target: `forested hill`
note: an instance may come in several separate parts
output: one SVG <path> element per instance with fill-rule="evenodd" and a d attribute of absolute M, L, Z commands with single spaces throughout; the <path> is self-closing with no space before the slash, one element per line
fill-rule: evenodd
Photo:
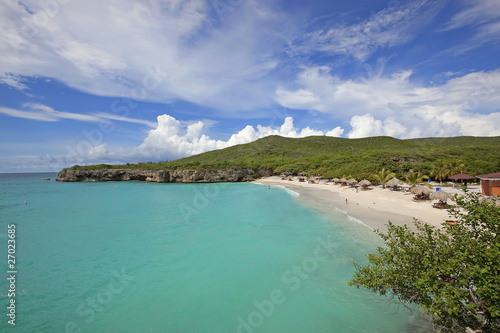
<path fill-rule="evenodd" d="M 384 168 L 391 170 L 401 177 L 411 169 L 417 170 L 428 175 L 436 163 L 443 163 L 458 167 L 461 171 L 474 175 L 500 171 L 500 137 L 474 137 L 426 138 L 401 140 L 389 137 L 377 137 L 353 139 L 326 137 L 286 138 L 278 136 L 269 136 L 250 143 L 213 151 L 169 162 L 128 164 L 124 165 L 113 165 L 73 166 L 72 170 L 87 169 L 133 169 L 156 170 L 222 170 L 247 168 L 256 169 L 271 169 L 275 175 L 285 171 L 293 173 L 305 171 L 311 174 L 320 174 L 326 178 L 341 177 L 372 178 L 373 174 Z"/>

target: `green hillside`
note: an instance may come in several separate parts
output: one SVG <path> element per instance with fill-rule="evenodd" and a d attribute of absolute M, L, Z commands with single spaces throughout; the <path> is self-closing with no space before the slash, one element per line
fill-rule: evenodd
<path fill-rule="evenodd" d="M 411 169 L 419 170 L 426 174 L 430 173 L 435 162 L 441 160 L 447 162 L 455 161 L 459 164 L 463 164 L 463 171 L 472 175 L 496 172 L 500 170 L 500 137 L 470 137 L 432 138 L 401 140 L 389 137 L 378 137 L 355 139 L 324 137 L 309 137 L 297 139 L 272 136 L 249 143 L 226 148 L 168 162 L 116 165 L 74 166 L 73 169 L 95 169 L 120 168 L 160 170 L 165 169 L 212 170 L 238 168 L 269 169 L 278 174 L 284 171 L 295 173 L 305 171 L 311 174 L 320 174 L 326 178 L 349 176 L 372 179 L 373 174 L 383 168 L 393 171 L 400 177 Z"/>

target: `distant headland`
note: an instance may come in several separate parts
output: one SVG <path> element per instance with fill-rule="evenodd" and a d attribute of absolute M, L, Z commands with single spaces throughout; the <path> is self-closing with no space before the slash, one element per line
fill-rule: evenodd
<path fill-rule="evenodd" d="M 56 180 L 64 182 L 95 181 L 138 181 L 164 183 L 207 183 L 230 182 L 241 182 L 252 181 L 257 177 L 270 176 L 272 171 L 266 170 L 238 169 L 209 171 L 183 170 L 161 170 L 157 171 L 153 170 L 127 169 L 93 169 L 81 170 L 63 169 L 58 175 Z"/>
<path fill-rule="evenodd" d="M 380 169 L 392 170 L 400 179 L 412 169 L 430 176 L 439 164 L 455 165 L 459 171 L 474 175 L 495 172 L 500 169 L 500 137 L 472 137 L 426 138 L 399 140 L 391 137 L 375 137 L 356 139 L 329 137 L 286 138 L 279 136 L 270 136 L 249 143 L 212 151 L 172 161 L 116 165 L 103 164 L 86 166 L 75 166 L 61 170 L 56 180 L 69 182 L 82 181 L 138 181 L 190 183 L 235 182 L 249 181 L 265 176 L 278 175 L 284 172 L 295 174 L 305 172 L 309 175 L 320 175 L 324 178 L 350 177 L 375 181 L 374 176 Z"/>

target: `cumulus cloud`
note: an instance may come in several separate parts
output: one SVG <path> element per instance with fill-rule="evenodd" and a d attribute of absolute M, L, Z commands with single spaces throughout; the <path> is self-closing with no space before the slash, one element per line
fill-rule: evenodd
<path fill-rule="evenodd" d="M 350 122 L 352 129 L 347 135 L 350 138 L 358 138 L 376 136 L 384 136 L 399 137 L 405 134 L 407 130 L 405 126 L 399 123 L 392 118 L 388 118 L 383 121 L 375 119 L 371 114 L 366 114 L 362 116 L 353 116 Z"/>
<path fill-rule="evenodd" d="M 257 125 L 256 128 L 248 125 L 238 132 L 232 135 L 227 141 L 212 139 L 206 133 L 209 127 L 202 120 L 189 124 L 185 124 L 169 115 L 165 114 L 157 117 L 158 123 L 157 128 L 150 130 L 147 136 L 140 145 L 132 149 L 110 149 L 104 144 L 97 145 L 80 157 L 88 162 L 103 161 L 141 161 L 152 160 L 156 161 L 176 159 L 213 150 L 251 142 L 270 135 L 277 135 L 285 137 L 296 138 L 311 136 L 340 136 L 345 129 L 338 127 L 326 132 L 313 129 L 308 126 L 300 130 L 294 126 L 293 117 L 287 117 L 281 126 L 277 127 Z"/>
<path fill-rule="evenodd" d="M 281 105 L 293 109 L 308 109 L 334 115 L 351 124 L 352 130 L 348 133 L 348 137 L 357 137 L 375 135 L 387 135 L 403 138 L 411 138 L 425 136 L 456 136 L 460 135 L 487 136 L 500 135 L 500 111 L 498 107 L 500 100 L 500 71 L 476 72 L 450 79 L 442 85 L 424 86 L 411 81 L 412 70 L 399 71 L 388 77 L 376 75 L 356 80 L 343 80 L 331 73 L 330 67 L 306 67 L 297 77 L 295 90 L 282 87 L 277 87 L 275 100 Z"/>

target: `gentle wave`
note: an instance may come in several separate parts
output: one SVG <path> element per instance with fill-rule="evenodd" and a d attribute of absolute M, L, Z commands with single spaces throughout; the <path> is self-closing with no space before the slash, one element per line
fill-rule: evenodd
<path fill-rule="evenodd" d="M 335 207 L 335 211 L 338 212 L 342 213 L 346 215 L 347 215 L 347 212 L 346 211 L 341 209 L 337 207 Z"/>
<path fill-rule="evenodd" d="M 289 194 L 294 197 L 299 197 L 300 195 L 300 194 L 284 186 L 280 185 L 273 185 L 273 187 L 275 187 L 283 189 Z"/>
<path fill-rule="evenodd" d="M 356 218 L 349 215 L 348 215 L 347 211 L 341 209 L 337 207 L 335 207 L 335 211 L 343 214 L 347 216 L 348 220 L 355 222 L 364 226 L 368 228 L 373 231 L 374 229 L 371 227 L 367 225 L 362 221 Z"/>
<path fill-rule="evenodd" d="M 272 185 L 255 182 L 251 184 L 269 187 L 273 188 L 277 188 L 285 190 L 287 193 L 294 197 L 299 197 L 300 195 L 300 194 L 282 185 Z"/>
<path fill-rule="evenodd" d="M 374 229 L 371 227 L 367 225 L 362 221 L 349 215 L 347 215 L 347 218 L 351 221 L 355 222 L 364 226 L 368 228 L 373 231 Z"/>

